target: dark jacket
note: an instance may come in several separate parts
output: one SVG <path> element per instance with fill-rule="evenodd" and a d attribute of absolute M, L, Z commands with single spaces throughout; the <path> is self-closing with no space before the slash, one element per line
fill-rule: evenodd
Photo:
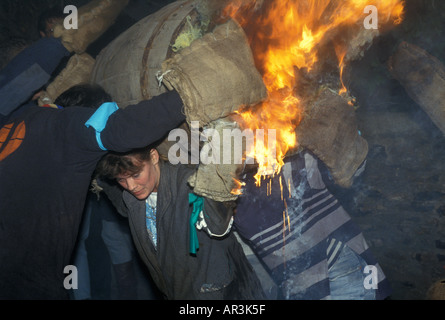
<path fill-rule="evenodd" d="M 0 299 L 59 299 L 68 298 L 68 291 L 64 286 L 64 279 L 70 274 L 64 274 L 64 269 L 69 263 L 75 243 L 86 197 L 92 175 L 97 163 L 106 152 L 99 147 L 95 130 L 85 124 L 95 111 L 90 108 L 72 107 L 62 110 L 33 106 L 17 116 L 8 117 L 6 126 L 0 128 L 0 208 Z M 170 130 L 180 125 L 185 119 L 182 110 L 182 102 L 177 92 L 170 92 L 132 106 L 117 110 L 109 118 L 100 136 L 103 144 L 109 150 L 122 152 L 148 145 L 162 138 Z"/>
<path fill-rule="evenodd" d="M 122 214 L 128 216 L 133 238 L 138 251 L 158 287 L 168 299 L 260 299 L 264 298 L 260 283 L 234 234 L 230 233 L 222 238 L 212 238 L 203 230 L 197 231 L 199 242 L 199 248 L 195 255 L 189 254 L 189 221 L 192 209 L 189 203 L 189 194 L 192 190 L 187 183 L 188 178 L 195 170 L 186 166 L 176 166 L 166 163 L 161 163 L 161 171 L 160 184 L 158 190 L 156 222 L 157 228 L 157 249 L 152 243 L 147 232 L 145 216 L 145 201 L 138 200 L 128 192 L 121 189 L 116 185 L 103 185 L 105 191 Z M 214 234 L 222 234 L 226 231 L 232 216 L 232 206 L 204 198 L 204 212 L 207 225 Z"/>

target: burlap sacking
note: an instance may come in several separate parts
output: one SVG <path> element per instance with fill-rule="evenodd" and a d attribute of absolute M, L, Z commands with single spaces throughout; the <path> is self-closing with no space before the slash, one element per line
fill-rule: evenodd
<path fill-rule="evenodd" d="M 188 159 L 186 163 L 191 163 L 190 155 L 192 147 L 191 146 L 191 130 L 186 122 L 184 122 L 178 128 L 187 134 L 187 141 L 170 141 L 167 136 L 156 148 L 162 159 L 169 160 L 169 153 L 174 146 L 176 151 L 179 152 L 178 149 L 182 150 L 182 152 L 187 153 L 187 159 Z M 179 157 L 179 155 L 175 154 L 175 157 Z"/>
<path fill-rule="evenodd" d="M 430 300 L 445 300 L 445 279 L 441 279 L 441 280 L 435 282 L 428 290 L 427 295 L 427 299 Z"/>
<path fill-rule="evenodd" d="M 202 127 L 217 119 L 222 118 L 241 107 L 257 104 L 267 97 L 267 91 L 260 74 L 255 66 L 253 56 L 244 31 L 234 20 L 229 21 L 216 27 L 213 31 L 192 42 L 190 46 L 183 49 L 170 59 L 165 60 L 162 64 L 162 70 L 159 78 L 169 90 L 176 89 L 184 102 L 184 110 L 188 124 L 192 121 L 199 121 Z"/>
<path fill-rule="evenodd" d="M 235 141 L 229 145 L 225 143 L 223 138 L 224 134 L 223 130 L 227 129 L 231 131 L 235 129 L 239 129 L 239 125 L 235 122 L 227 118 L 222 118 L 210 123 L 202 133 L 207 136 L 207 140 L 202 147 L 200 155 L 201 162 L 196 172 L 190 177 L 188 181 L 197 195 L 203 196 L 219 202 L 233 201 L 237 199 L 238 195 L 231 192 L 237 190 L 237 184 L 234 179 L 239 180 L 239 174 L 244 166 L 242 157 L 238 158 L 234 152 L 235 144 L 241 142 Z M 224 159 L 224 153 L 226 153 L 226 159 Z M 215 132 L 218 134 L 211 134 Z"/>
<path fill-rule="evenodd" d="M 54 27 L 54 36 L 57 38 L 61 38 L 63 44 L 69 52 L 83 53 L 89 45 L 99 38 L 115 21 L 115 20 L 121 12 L 128 4 L 129 0 L 94 0 L 79 8 L 78 13 L 78 29 L 65 29 L 62 22 Z"/>
<path fill-rule="evenodd" d="M 69 60 L 66 66 L 48 86 L 44 92 L 41 95 L 38 102 L 40 106 L 47 104 L 52 104 L 57 98 L 61 94 L 72 87 L 76 85 L 89 82 L 90 76 L 96 60 L 89 55 L 90 54 L 85 53 L 81 54 L 74 54 Z"/>
<path fill-rule="evenodd" d="M 336 184 L 342 187 L 347 188 L 352 185 L 354 175 L 359 167 L 363 164 L 368 152 L 368 146 L 367 142 L 359 133 L 354 108 L 347 103 L 342 97 L 328 89 L 322 90 L 320 94 L 308 108 L 306 111 L 306 115 L 297 129 L 297 137 L 299 145 L 310 150 L 319 158 L 323 161 L 328 168 Z"/>

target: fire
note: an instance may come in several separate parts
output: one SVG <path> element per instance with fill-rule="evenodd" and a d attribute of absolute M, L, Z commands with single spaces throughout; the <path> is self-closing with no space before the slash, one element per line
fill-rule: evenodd
<path fill-rule="evenodd" d="M 236 186 L 232 189 L 231 194 L 237 195 L 241 195 L 242 193 L 242 189 L 245 185 L 245 183 L 239 180 L 232 177 L 232 179 L 235 185 Z"/>
<path fill-rule="evenodd" d="M 372 5 L 378 9 L 379 27 L 399 24 L 402 20 L 404 8 L 402 0 L 252 0 L 234 0 L 223 10 L 223 16 L 235 19 L 244 29 L 249 40 L 257 67 L 261 73 L 269 94 L 268 100 L 250 109 L 238 112 L 242 119 L 241 126 L 252 130 L 276 128 L 276 144 L 274 158 L 272 150 L 263 144 L 255 145 L 255 150 L 248 150 L 247 154 L 255 159 L 259 167 L 256 177 L 259 186 L 262 178 L 272 177 L 280 172 L 284 158 L 288 152 L 298 147 L 298 138 L 294 130 L 302 120 L 304 108 L 301 97 L 296 94 L 298 83 L 298 69 L 310 74 L 320 58 L 319 51 L 340 35 L 344 37 L 335 44 L 335 52 L 339 67 L 339 76 L 342 77 L 350 42 L 360 32 L 364 32 L 365 7 Z M 342 87 L 338 92 L 343 93 L 348 91 L 340 78 Z"/>
<path fill-rule="evenodd" d="M 339 91 L 339 95 L 341 95 L 347 92 L 347 89 L 343 81 L 343 76 L 345 65 L 345 57 L 347 52 L 340 47 L 336 47 L 336 54 L 339 60 L 339 75 L 342 87 Z"/>

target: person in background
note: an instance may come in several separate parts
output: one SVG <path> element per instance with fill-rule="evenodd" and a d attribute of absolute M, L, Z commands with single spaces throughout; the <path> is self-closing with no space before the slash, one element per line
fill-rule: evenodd
<path fill-rule="evenodd" d="M 60 19 L 63 15 L 63 11 L 57 7 L 44 12 L 39 18 L 38 28 L 41 38 L 36 42 L 29 44 L 18 53 L 13 60 L 10 55 L 7 59 L 12 59 L 0 72 L 0 98 L 3 102 L 0 106 L 0 125 L 4 125 L 4 120 L 13 113 L 17 115 L 31 106 L 35 105 L 39 95 L 48 83 L 63 67 L 63 62 L 68 60 L 71 55 L 84 53 L 91 43 L 95 41 L 106 31 L 129 1 L 127 0 L 118 0 L 98 1 L 92 0 L 90 10 L 96 10 L 97 17 L 84 21 L 80 15 L 78 19 L 83 21 L 76 30 L 64 29 Z M 97 20 L 101 20 L 105 16 L 108 23 L 97 24 Z M 52 32 L 59 27 L 57 36 Z"/>
<path fill-rule="evenodd" d="M 256 186 L 253 172 L 245 173 L 243 195 L 239 198 L 234 223 L 234 227 L 239 234 L 250 246 L 278 287 L 278 299 L 295 300 L 318 300 L 322 299 L 345 300 L 378 300 L 387 298 L 391 292 L 389 283 L 367 244 L 361 231 L 331 192 L 325 186 L 329 184 L 327 168 L 307 149 L 285 159 L 285 163 L 279 174 L 270 180 L 265 180 L 260 187 Z"/>
<path fill-rule="evenodd" d="M 63 8 L 58 6 L 54 6 L 44 11 L 39 15 L 38 20 L 38 29 L 40 37 L 44 38 L 45 37 L 54 37 L 54 28 L 57 23 L 61 23 L 65 17 L 63 13 Z"/>
<path fill-rule="evenodd" d="M 264 294 L 259 281 L 234 234 L 230 231 L 232 223 L 233 206 L 231 202 L 219 202 L 195 195 L 187 181 L 197 168 L 184 165 L 173 165 L 161 159 L 156 148 L 146 147 L 123 153 L 109 153 L 100 162 L 97 169 L 98 183 L 121 214 L 128 217 L 133 239 L 139 254 L 148 268 L 156 285 L 166 299 L 183 299 L 189 300 L 202 299 L 264 299 Z"/>
<path fill-rule="evenodd" d="M 10 38 L 6 41 L 0 44 L 0 70 L 4 68 L 10 61 L 22 51 L 29 46 L 34 42 L 30 39 L 23 36 L 16 36 Z M 40 38 L 48 38 L 53 36 L 53 28 L 56 22 L 63 20 L 63 9 L 57 7 L 53 7 L 52 9 L 46 10 L 39 16 L 38 21 L 38 30 Z"/>
<path fill-rule="evenodd" d="M 54 29 L 57 24 L 62 24 L 65 17 L 63 12 L 63 8 L 56 5 L 44 11 L 39 15 L 37 25 L 38 30 L 40 38 L 54 38 Z M 55 80 L 55 79 L 63 70 L 68 64 L 69 60 L 74 57 L 77 53 L 72 53 L 69 55 L 65 56 L 61 59 L 59 63 L 52 73 L 50 78 L 46 84 L 33 96 L 32 100 L 37 100 L 43 95 L 49 84 Z"/>
<path fill-rule="evenodd" d="M 89 190 L 85 210 L 74 255 L 73 264 L 78 268 L 79 289 L 73 290 L 73 296 L 75 300 L 84 300 L 112 298 L 111 289 L 112 275 L 107 270 L 111 260 L 118 291 L 118 300 L 138 300 L 138 286 L 142 287 L 149 283 L 149 279 L 137 282 L 138 261 L 135 256 L 135 249 L 132 241 L 128 224 L 125 218 L 118 214 L 105 195 L 101 197 Z M 61 94 L 55 101 L 56 105 L 64 108 L 80 106 L 96 109 L 108 101 L 112 100 L 110 95 L 99 85 L 86 83 L 74 86 Z M 87 240 L 98 242 L 88 246 Z M 146 291 L 152 291 L 148 284 Z"/>

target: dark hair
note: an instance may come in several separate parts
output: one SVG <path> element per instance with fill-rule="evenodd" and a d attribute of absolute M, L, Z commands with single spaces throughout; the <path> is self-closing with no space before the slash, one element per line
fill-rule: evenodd
<path fill-rule="evenodd" d="M 141 172 L 143 168 L 143 161 L 151 161 L 151 152 L 154 148 L 148 147 L 145 148 L 135 149 L 129 152 L 123 153 L 110 152 L 105 155 L 98 164 L 96 169 L 96 173 L 99 177 L 108 179 L 113 180 L 119 175 L 124 174 L 128 174 L 132 175 Z"/>
<path fill-rule="evenodd" d="M 104 103 L 113 101 L 111 97 L 100 85 L 87 83 L 89 84 L 80 84 L 72 87 L 64 92 L 55 100 L 55 104 L 67 108 L 65 107 L 79 106 L 97 109 L 99 107 Z"/>
<path fill-rule="evenodd" d="M 46 23 L 51 21 L 49 20 L 54 19 L 59 19 L 64 18 L 63 9 L 59 6 L 54 6 L 49 9 L 44 11 L 39 15 L 38 20 L 38 31 L 46 34 Z"/>

